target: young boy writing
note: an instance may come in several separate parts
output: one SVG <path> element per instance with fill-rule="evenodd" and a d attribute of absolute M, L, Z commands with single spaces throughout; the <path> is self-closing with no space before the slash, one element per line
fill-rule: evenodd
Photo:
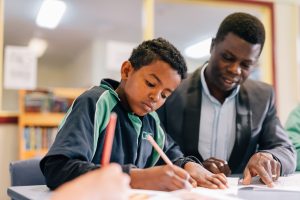
<path fill-rule="evenodd" d="M 40 165 L 42 171 L 45 176 L 48 187 L 54 189 L 63 183 L 73 179 L 78 176 L 94 169 L 98 168 L 102 154 L 105 132 L 111 112 L 115 112 L 118 117 L 112 149 L 111 162 L 119 163 L 122 167 L 123 171 L 129 174 L 131 180 L 130 184 L 132 188 L 136 188 L 160 190 L 172 190 L 181 189 L 186 186 L 186 180 L 195 185 L 211 188 L 226 188 L 226 177 L 222 174 L 212 174 L 190 158 L 184 157 L 178 146 L 174 142 L 164 131 L 155 110 L 159 108 L 177 87 L 186 75 L 187 68 L 184 60 L 179 51 L 172 44 L 161 38 L 144 42 L 134 49 L 129 59 L 122 64 L 121 71 L 121 82 L 105 79 L 101 81 L 101 85 L 88 90 L 75 100 L 62 123 L 54 143 L 47 154 L 42 160 Z M 162 165 L 158 155 L 146 138 L 148 134 L 152 136 L 170 159 L 174 165 Z"/>

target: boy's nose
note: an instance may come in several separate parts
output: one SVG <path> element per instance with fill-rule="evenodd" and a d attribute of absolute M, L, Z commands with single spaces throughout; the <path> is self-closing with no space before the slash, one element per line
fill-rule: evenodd
<path fill-rule="evenodd" d="M 160 97 L 159 98 L 159 93 L 151 93 L 149 96 L 152 101 L 157 102 L 158 101 Z"/>

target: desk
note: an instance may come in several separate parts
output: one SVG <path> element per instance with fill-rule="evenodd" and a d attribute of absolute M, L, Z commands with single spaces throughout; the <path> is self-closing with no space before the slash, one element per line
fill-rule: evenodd
<path fill-rule="evenodd" d="M 50 191 L 45 185 L 38 185 L 36 186 L 19 186 L 9 187 L 7 191 L 8 195 L 15 200 L 48 200 L 50 197 L 51 192 Z M 300 192 L 274 191 L 256 191 L 249 188 L 244 188 L 239 190 L 236 197 L 240 199 L 253 200 L 253 199 L 258 200 L 265 200 L 269 199 L 276 200 L 280 200 L 284 199 L 291 200 L 299 200 L 300 198 Z M 209 191 L 213 193 L 214 190 Z M 221 198 L 215 198 L 218 199 L 223 199 Z M 157 199 L 159 198 L 154 198 Z"/>
<path fill-rule="evenodd" d="M 17 186 L 9 187 L 7 191 L 8 196 L 15 200 L 43 200 L 50 199 L 50 195 L 51 193 L 47 186 L 45 185 L 37 185 L 33 186 Z"/>

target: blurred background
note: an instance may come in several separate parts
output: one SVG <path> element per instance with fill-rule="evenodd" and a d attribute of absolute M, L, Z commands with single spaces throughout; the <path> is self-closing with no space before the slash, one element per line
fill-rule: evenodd
<path fill-rule="evenodd" d="M 71 88 L 87 88 L 94 85 L 99 85 L 101 79 L 108 77 L 119 80 L 121 63 L 128 58 L 133 48 L 144 40 L 159 37 L 164 37 L 176 46 L 182 53 L 187 61 L 189 72 L 193 71 L 209 58 L 209 46 L 211 40 L 214 36 L 221 21 L 229 14 L 235 12 L 247 12 L 256 16 L 264 23 L 267 33 L 267 40 L 261 58 L 258 70 L 251 77 L 272 84 L 276 91 L 278 114 L 284 124 L 289 113 L 299 101 L 300 57 L 299 51 L 300 25 L 300 0 L 120 0 L 62 0 L 65 4 L 64 12 L 57 26 L 52 28 L 40 26 L 37 22 L 38 13 L 44 0 L 0 0 L 2 20 L 2 25 L 3 63 L 0 67 L 2 71 L 0 93 L 1 115 L 3 119 L 10 118 L 19 118 L 19 89 L 28 89 L 24 87 L 12 88 L 5 86 L 5 54 L 7 47 L 22 47 L 39 49 L 35 54 L 36 62 L 35 81 L 33 89 L 62 87 Z M 0 199 L 7 199 L 6 190 L 9 184 L 8 162 L 19 159 L 18 150 L 19 146 L 18 123 L 0 123 L 0 163 Z M 200 42 L 202 46 L 195 53 L 190 51 L 190 47 Z M 34 41 L 38 43 L 39 47 L 34 46 Z"/>

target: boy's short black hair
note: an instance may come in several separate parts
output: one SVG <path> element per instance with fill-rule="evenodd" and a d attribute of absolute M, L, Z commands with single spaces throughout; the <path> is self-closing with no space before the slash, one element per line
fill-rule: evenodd
<path fill-rule="evenodd" d="M 246 13 L 239 12 L 228 15 L 224 20 L 223 20 L 217 32 L 215 40 L 217 42 L 223 41 L 223 40 L 228 33 L 232 33 L 238 36 L 244 40 L 252 44 L 261 44 L 261 49 L 262 51 L 264 45 L 265 39 L 265 31 L 264 26 L 260 20 L 254 16 Z"/>
<path fill-rule="evenodd" d="M 185 78 L 187 74 L 187 68 L 186 63 L 183 57 L 177 48 L 172 45 L 171 43 L 166 40 L 162 38 L 156 38 L 158 39 L 147 40 L 140 44 L 137 48 L 133 49 L 132 53 L 129 59 L 134 69 L 138 69 L 146 65 L 148 65 L 158 60 L 161 60 L 167 63 L 175 70 L 176 70 L 181 77 L 181 80 Z"/>

